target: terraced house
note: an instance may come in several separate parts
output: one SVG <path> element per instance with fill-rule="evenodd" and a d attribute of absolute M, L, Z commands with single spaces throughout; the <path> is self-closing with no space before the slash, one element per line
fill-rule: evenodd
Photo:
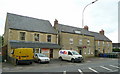
<path fill-rule="evenodd" d="M 5 25 L 4 40 L 4 46 L 8 47 L 5 49 L 7 49 L 6 54 L 7 52 L 7 57 L 8 59 L 10 55 L 12 50 L 10 49 L 15 48 L 32 48 L 34 49 L 34 53 L 38 52 L 41 53 L 45 54 L 51 58 L 58 58 L 58 54 L 57 54 L 60 48 L 60 46 L 58 44 L 58 38 L 57 31 L 52 27 L 51 23 L 47 20 L 38 19 L 30 17 L 18 15 L 17 14 L 7 13 L 6 21 Z"/>
<path fill-rule="evenodd" d="M 111 53 L 112 51 L 112 41 L 104 35 L 104 30 L 100 30 L 102 31 L 99 31 L 99 33 L 93 32 L 91 32 L 95 38 L 95 51 L 96 49 L 95 54 L 104 53 Z"/>
<path fill-rule="evenodd" d="M 59 35 L 59 41 L 58 39 L 60 46 L 61 44 L 62 49 L 75 50 L 79 52 L 81 54 L 86 57 L 91 57 L 97 54 L 102 53 L 107 53 L 112 52 L 112 41 L 109 39 L 104 35 L 104 31 L 103 30 L 98 33 L 89 31 L 89 30 L 88 26 L 84 26 L 84 28 L 82 28 L 74 27 L 62 24 L 59 24 L 57 19 L 56 21 L 55 19 L 54 24 L 54 28 L 58 31 Z"/>
<path fill-rule="evenodd" d="M 61 45 L 62 49 L 75 50 L 84 56 L 88 57 L 93 56 L 94 56 L 94 52 L 95 46 L 94 39 L 95 39 L 93 35 L 88 31 L 88 27 L 86 26 L 85 25 L 84 29 L 70 26 L 61 24 L 59 24 L 57 20 L 54 21 L 54 25 L 55 29 L 59 32 L 59 44 Z"/>

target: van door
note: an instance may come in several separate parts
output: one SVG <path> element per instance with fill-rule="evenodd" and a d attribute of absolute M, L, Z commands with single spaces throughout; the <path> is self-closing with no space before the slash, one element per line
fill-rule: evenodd
<path fill-rule="evenodd" d="M 71 60 L 72 58 L 72 54 L 69 50 L 68 53 L 67 60 Z"/>

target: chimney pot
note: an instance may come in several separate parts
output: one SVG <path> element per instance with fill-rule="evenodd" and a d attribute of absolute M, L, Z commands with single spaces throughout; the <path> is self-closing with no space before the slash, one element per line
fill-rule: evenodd
<path fill-rule="evenodd" d="M 104 35 L 104 30 L 102 28 L 101 31 L 98 32 L 102 35 Z"/>
<path fill-rule="evenodd" d="M 85 28 L 84 29 L 88 31 L 89 29 L 87 25 L 83 27 Z"/>

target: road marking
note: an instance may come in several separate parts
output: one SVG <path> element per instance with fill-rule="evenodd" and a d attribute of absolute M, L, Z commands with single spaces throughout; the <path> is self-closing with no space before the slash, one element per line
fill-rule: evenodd
<path fill-rule="evenodd" d="M 100 67 L 110 71 L 112 71 L 112 70 L 106 67 L 102 66 L 100 66 Z"/>
<path fill-rule="evenodd" d="M 63 71 L 63 74 L 66 74 L 66 71 Z"/>
<path fill-rule="evenodd" d="M 89 62 L 93 62 L 91 61 L 86 61 Z"/>
<path fill-rule="evenodd" d="M 83 74 L 82 70 L 78 69 L 78 71 L 82 74 Z"/>
<path fill-rule="evenodd" d="M 95 70 L 90 67 L 88 67 L 89 69 L 96 73 L 97 73 L 99 72 Z"/>
<path fill-rule="evenodd" d="M 109 66 L 117 68 L 120 68 L 118 66 L 110 65 Z"/>

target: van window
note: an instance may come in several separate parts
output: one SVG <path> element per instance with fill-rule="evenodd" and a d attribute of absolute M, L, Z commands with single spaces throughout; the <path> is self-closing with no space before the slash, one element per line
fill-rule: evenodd
<path fill-rule="evenodd" d="M 11 54 L 14 54 L 14 50 L 13 51 L 12 49 Z"/>
<path fill-rule="evenodd" d="M 68 51 L 68 55 L 72 55 L 72 53 Z"/>
<path fill-rule="evenodd" d="M 79 53 L 75 51 L 72 51 L 72 54 L 75 55 L 79 55 Z"/>

